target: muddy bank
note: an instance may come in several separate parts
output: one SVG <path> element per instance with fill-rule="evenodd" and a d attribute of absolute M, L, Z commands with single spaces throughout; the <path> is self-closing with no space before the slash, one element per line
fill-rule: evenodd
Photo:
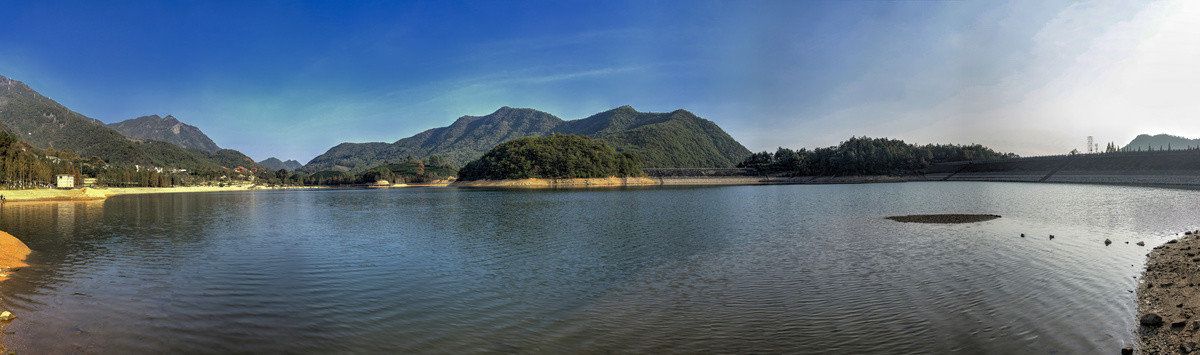
<path fill-rule="evenodd" d="M 525 188 L 600 187 L 633 186 L 660 185 L 658 181 L 649 178 L 641 177 L 620 178 L 614 177 L 607 178 L 588 178 L 566 179 L 527 179 L 459 181 L 449 184 L 449 186 L 466 187 L 494 187 Z"/>
<path fill-rule="evenodd" d="M 1200 351 L 1200 305 L 1200 255 L 1200 235 L 1189 231 L 1183 237 L 1154 248 L 1151 252 L 1137 292 L 1138 298 L 1139 342 L 1140 354 L 1173 354 Z"/>
<path fill-rule="evenodd" d="M 931 214 L 927 215 L 917 215 L 895 216 L 885 218 L 895 221 L 907 223 L 972 223 L 986 221 L 1002 217 L 998 215 L 986 214 Z"/>

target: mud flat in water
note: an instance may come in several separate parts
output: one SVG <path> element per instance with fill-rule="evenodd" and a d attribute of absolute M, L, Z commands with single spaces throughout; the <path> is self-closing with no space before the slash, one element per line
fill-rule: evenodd
<path fill-rule="evenodd" d="M 973 223 L 986 221 L 1002 217 L 998 215 L 986 214 L 928 214 L 926 215 L 910 215 L 885 217 L 888 219 L 905 223 L 941 223 L 945 224 L 956 223 Z"/>

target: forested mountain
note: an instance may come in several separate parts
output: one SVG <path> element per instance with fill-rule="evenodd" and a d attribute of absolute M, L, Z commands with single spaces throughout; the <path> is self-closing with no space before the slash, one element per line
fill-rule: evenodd
<path fill-rule="evenodd" d="M 138 140 L 129 138 L 99 121 L 79 114 L 40 94 L 21 82 L 0 76 L 0 128 L 16 137 L 37 147 L 69 152 L 80 157 L 98 157 L 109 164 L 155 166 L 164 168 L 203 169 L 217 169 L 223 166 L 235 168 L 229 164 L 249 160 L 249 164 L 237 164 L 249 169 L 262 167 L 239 152 L 228 150 L 209 152 L 197 149 L 189 150 L 170 143 L 151 140 Z"/>
<path fill-rule="evenodd" d="M 213 162 L 221 167 L 229 169 L 233 169 L 240 167 L 252 170 L 264 170 L 266 169 L 251 158 L 236 150 L 228 149 L 222 149 L 215 152 L 209 152 L 197 149 L 188 149 L 188 151 L 195 155 L 206 159 Z"/>
<path fill-rule="evenodd" d="M 713 123 L 684 110 L 678 110 L 668 113 L 641 113 L 627 105 L 578 120 L 566 121 L 547 113 L 533 109 L 504 107 L 491 114 L 483 116 L 463 116 L 447 127 L 432 129 L 392 143 L 342 143 L 310 161 L 303 169 L 309 171 L 337 169 L 357 171 L 381 164 L 387 161 L 400 161 L 409 157 L 424 158 L 438 154 L 452 165 L 460 166 L 479 157 L 499 143 L 521 137 L 542 136 L 554 133 L 583 135 L 603 142 L 618 150 L 636 154 L 642 158 L 646 167 L 731 167 L 751 154 L 748 150 Z"/>
<path fill-rule="evenodd" d="M 1181 150 L 1200 147 L 1200 139 L 1190 139 L 1178 136 L 1163 134 L 1153 135 L 1141 134 L 1134 138 L 1131 142 L 1121 149 L 1124 151 L 1177 150 Z"/>
<path fill-rule="evenodd" d="M 215 152 L 221 149 L 197 127 L 182 123 L 172 116 L 161 117 L 157 115 L 151 115 L 123 121 L 107 125 L 128 137 L 143 140 L 153 140 L 169 142 L 184 148 L 193 148 L 211 152 Z"/>
<path fill-rule="evenodd" d="M 644 176 L 640 160 L 636 155 L 628 152 L 619 152 L 601 142 L 578 135 L 553 134 L 543 137 L 525 137 L 501 143 L 478 159 L 466 164 L 458 173 L 458 181 L 542 178 L 564 179 L 575 178 L 596 178 Z"/>
<path fill-rule="evenodd" d="M 275 157 L 271 157 L 267 159 L 259 162 L 258 164 L 269 170 L 274 170 L 285 169 L 291 171 L 295 171 L 301 168 L 304 165 L 295 160 L 282 161 Z"/>
<path fill-rule="evenodd" d="M 733 167 L 752 153 L 714 123 L 699 117 L 686 110 L 678 110 L 667 113 L 641 113 L 627 105 L 583 119 L 565 122 L 555 133 L 584 135 L 600 141 L 618 150 L 636 154 L 642 159 L 645 167 L 660 168 Z"/>

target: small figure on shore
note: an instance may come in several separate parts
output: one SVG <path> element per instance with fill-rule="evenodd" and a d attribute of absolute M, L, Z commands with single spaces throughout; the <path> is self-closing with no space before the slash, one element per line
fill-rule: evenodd
<path fill-rule="evenodd" d="M 1054 235 L 1050 234 L 1052 235 L 1049 235 L 1049 239 L 1052 240 L 1054 239 Z"/>
<path fill-rule="evenodd" d="M 0 203 L 6 203 L 6 197 L 5 199 L 4 195 L 0 194 Z"/>

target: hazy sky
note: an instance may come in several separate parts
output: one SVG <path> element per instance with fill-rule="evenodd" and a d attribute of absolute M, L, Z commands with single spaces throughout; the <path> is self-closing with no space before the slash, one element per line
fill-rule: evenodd
<path fill-rule="evenodd" d="M 183 2 L 25 1 L 0 1 L 0 74 L 25 83 L 77 112 L 110 123 L 149 114 L 171 114 L 207 133 L 220 146 L 240 150 L 258 160 L 273 156 L 305 162 L 340 142 L 394 141 L 434 127 L 445 126 L 461 115 L 484 115 L 504 106 L 536 108 L 569 120 L 628 104 L 639 110 L 660 112 L 683 108 L 715 122 L 752 150 L 830 146 L 853 135 L 900 138 L 915 143 L 979 143 L 1024 155 L 1057 154 L 1083 147 L 1087 135 L 1124 145 L 1140 132 L 1200 136 L 1200 1 L 1127 2 L 999 1 L 730 1 L 376 2 L 356 1 L 302 2 L 188 1 Z"/>

